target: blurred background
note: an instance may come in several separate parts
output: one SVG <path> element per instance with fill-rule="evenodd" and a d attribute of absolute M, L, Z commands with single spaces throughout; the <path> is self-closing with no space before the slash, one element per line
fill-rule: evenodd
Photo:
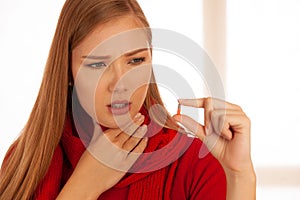
<path fill-rule="evenodd" d="M 240 105 L 251 119 L 252 123 L 252 156 L 258 179 L 257 199 L 300 199 L 300 127 L 300 70 L 300 0 L 193 0 L 179 1 L 139 0 L 142 7 L 152 27 L 169 29 L 185 35 L 195 41 L 206 51 L 218 70 L 223 82 L 227 101 Z M 24 1 L 18 0 L 12 1 L 0 0 L 0 57 L 1 61 L 0 70 L 0 158 L 1 162 L 9 146 L 18 135 L 25 124 L 36 98 L 56 24 L 64 0 L 49 1 L 28 0 Z M 175 113 L 177 104 L 175 95 L 161 87 L 165 103 L 171 113 Z M 199 97 L 207 95 L 202 85 L 206 81 L 199 78 L 199 82 L 192 85 Z M 167 55 L 157 53 L 155 63 L 176 66 L 176 63 L 167 60 Z M 182 74 L 179 64 L 176 69 Z M 189 77 L 188 73 L 182 75 Z M 181 62 L 179 58 L 177 65 Z"/>

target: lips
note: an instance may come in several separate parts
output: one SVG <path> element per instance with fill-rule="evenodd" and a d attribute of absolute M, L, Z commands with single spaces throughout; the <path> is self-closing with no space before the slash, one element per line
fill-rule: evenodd
<path fill-rule="evenodd" d="M 115 101 L 108 105 L 107 104 L 108 109 L 111 113 L 115 115 L 120 115 L 125 114 L 130 111 L 131 103 L 129 101 L 123 100 L 121 101 Z"/>

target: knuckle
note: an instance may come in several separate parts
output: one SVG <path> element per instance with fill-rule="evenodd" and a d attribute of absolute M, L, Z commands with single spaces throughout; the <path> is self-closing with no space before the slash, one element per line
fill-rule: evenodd
<path fill-rule="evenodd" d="M 126 132 L 126 134 L 130 135 L 135 132 L 138 127 L 138 124 L 133 123 L 130 127 L 127 128 L 125 132 Z"/>
<path fill-rule="evenodd" d="M 123 146 L 121 147 L 127 150 L 132 150 L 135 146 L 137 142 L 135 138 L 133 137 L 131 138 L 125 142 Z"/>
<path fill-rule="evenodd" d="M 123 144 L 119 139 L 118 141 L 114 141 L 116 142 L 112 143 L 118 147 L 122 147 L 123 145 Z"/>
<path fill-rule="evenodd" d="M 242 111 L 242 107 L 238 105 L 235 105 L 238 110 Z"/>
<path fill-rule="evenodd" d="M 126 149 L 129 151 L 135 151 L 141 146 L 143 139 L 134 137 L 130 138 L 126 143 Z"/>
<path fill-rule="evenodd" d="M 111 142 L 115 145 L 119 147 L 122 147 L 124 142 L 123 143 L 122 136 L 117 136 L 119 137 L 115 137 L 111 139 Z"/>
<path fill-rule="evenodd" d="M 110 142 L 114 144 L 117 144 L 119 141 L 118 137 L 112 137 L 114 138 L 109 138 Z"/>
<path fill-rule="evenodd" d="M 237 110 L 242 111 L 242 107 L 239 105 L 235 104 L 231 104 L 233 108 Z"/>
<path fill-rule="evenodd" d="M 212 103 L 213 99 L 212 97 L 206 97 L 205 100 L 205 105 L 208 105 Z"/>
<path fill-rule="evenodd" d="M 123 130 L 125 134 L 129 134 L 128 135 L 130 134 L 132 130 L 132 126 L 129 127 Z"/>
<path fill-rule="evenodd" d="M 119 163 L 119 164 L 123 162 L 126 158 L 127 157 L 127 153 L 123 151 L 118 151 L 115 156 L 115 160 L 113 160 L 117 163 L 115 164 Z"/>
<path fill-rule="evenodd" d="M 139 139 L 144 138 L 142 137 L 146 134 L 147 130 L 147 126 L 141 126 L 141 128 L 140 126 L 134 135 L 134 137 L 139 138 Z"/>
<path fill-rule="evenodd" d="M 248 126 L 250 127 L 251 125 L 251 119 L 247 116 L 245 114 L 245 120 Z"/>

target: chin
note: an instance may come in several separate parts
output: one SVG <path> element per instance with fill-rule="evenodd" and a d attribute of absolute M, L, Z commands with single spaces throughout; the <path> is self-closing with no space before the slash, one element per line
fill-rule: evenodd
<path fill-rule="evenodd" d="M 106 127 L 107 128 L 115 129 L 123 127 L 131 121 L 132 121 L 132 118 L 130 113 L 128 117 L 128 115 L 124 115 L 114 116 L 113 115 L 102 117 L 103 118 L 98 117 L 98 123 L 102 126 Z M 118 120 L 118 123 L 115 121 Z M 100 120 L 103 119 L 105 120 Z"/>

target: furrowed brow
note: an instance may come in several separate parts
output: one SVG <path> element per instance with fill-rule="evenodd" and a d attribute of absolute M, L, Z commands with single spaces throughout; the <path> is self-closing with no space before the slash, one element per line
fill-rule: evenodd
<path fill-rule="evenodd" d="M 144 51 L 149 51 L 149 48 L 140 48 L 142 49 L 138 49 L 124 54 L 124 56 L 128 57 L 136 54 Z"/>
<path fill-rule="evenodd" d="M 104 56 L 88 55 L 86 56 L 82 56 L 83 59 L 89 59 L 100 60 L 104 60 L 109 59 L 112 57 L 108 55 Z M 124 56 L 128 57 L 144 51 L 148 51 L 150 49 L 148 48 L 140 48 L 142 49 L 138 49 L 124 54 Z"/>
<path fill-rule="evenodd" d="M 109 59 L 112 57 L 110 56 L 99 56 L 89 55 L 87 56 L 82 56 L 83 59 L 87 59 L 102 60 Z"/>

